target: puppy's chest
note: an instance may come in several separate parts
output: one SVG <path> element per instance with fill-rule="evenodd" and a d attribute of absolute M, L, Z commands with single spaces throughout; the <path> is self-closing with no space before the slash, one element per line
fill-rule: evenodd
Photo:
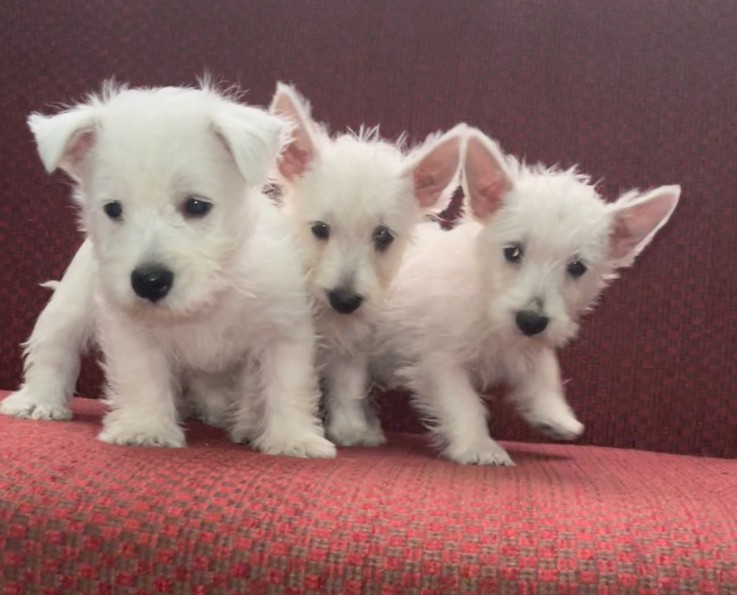
<path fill-rule="evenodd" d="M 359 351 L 367 351 L 374 327 L 372 323 L 367 319 L 347 317 L 330 313 L 326 315 L 317 314 L 315 322 L 318 338 L 317 342 L 319 358 L 324 359 L 329 359 L 334 356 L 350 356 Z"/>
<path fill-rule="evenodd" d="M 478 389 L 485 389 L 493 387 L 503 381 L 505 374 L 505 367 L 504 356 L 500 349 L 495 346 L 489 347 L 477 350 L 470 356 L 467 366 L 471 375 L 473 383 Z"/>
<path fill-rule="evenodd" d="M 247 312 L 226 302 L 213 314 L 203 319 L 154 330 L 160 343 L 179 368 L 211 372 L 219 372 L 243 360 L 249 351 L 259 344 L 258 337 L 266 332 L 258 327 L 264 322 L 256 316 L 249 316 Z"/>
<path fill-rule="evenodd" d="M 488 340 L 476 346 L 468 355 L 467 366 L 471 375 L 473 383 L 479 390 L 489 389 L 523 373 L 530 367 L 531 357 L 527 350 L 518 347 L 502 340 Z"/>
<path fill-rule="evenodd" d="M 159 334 L 159 339 L 167 352 L 180 368 L 197 370 L 209 372 L 218 372 L 231 366 L 239 360 L 243 359 L 248 349 L 246 334 L 238 325 L 217 325 L 200 324 L 196 325 L 183 325 Z"/>

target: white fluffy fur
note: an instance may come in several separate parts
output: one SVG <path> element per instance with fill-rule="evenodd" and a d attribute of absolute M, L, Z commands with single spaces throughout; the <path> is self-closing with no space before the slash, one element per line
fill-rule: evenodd
<path fill-rule="evenodd" d="M 227 426 L 234 441 L 248 441 L 265 453 L 323 457 L 335 456 L 334 446 L 325 439 L 316 412 L 319 395 L 314 367 L 314 332 L 302 267 L 288 222 L 259 190 L 286 138 L 285 121 L 260 110 L 238 104 L 210 88 L 125 89 L 110 86 L 99 96 L 52 117 L 34 114 L 28 119 L 47 171 L 62 167 L 78 184 L 75 195 L 88 236 L 39 319 L 27 346 L 24 386 L 0 405 L 3 414 L 46 419 L 67 419 L 81 348 L 95 331 L 104 353 L 110 407 L 100 439 L 119 444 L 182 446 L 186 442 L 180 423 L 179 397 L 186 394 L 202 416 Z M 145 264 L 163 265 L 175 274 L 171 290 L 156 303 L 138 297 L 131 287 L 131 271 Z M 193 195 L 214 205 L 205 217 L 191 217 L 184 210 L 184 201 Z M 123 208 L 121 221 L 112 220 L 104 211 L 105 204 L 117 200 Z"/>
<path fill-rule="evenodd" d="M 464 186 L 469 216 L 449 233 L 430 223 L 420 225 L 400 271 L 390 289 L 377 329 L 372 369 L 385 384 L 409 386 L 415 393 L 415 404 L 433 432 L 437 444 L 446 458 L 465 464 L 513 465 L 509 455 L 489 436 L 486 408 L 478 392 L 501 382 L 510 386 L 510 400 L 527 422 L 557 439 L 574 439 L 584 430 L 566 402 L 555 351 L 575 336 L 581 316 L 590 309 L 618 266 L 628 266 L 672 214 L 681 192 L 679 186 L 665 186 L 644 194 L 629 193 L 611 205 L 602 200 L 587 177 L 575 172 L 526 166 L 503 156 L 497 144 L 476 130 L 469 133 L 464 160 Z M 526 337 L 515 322 L 518 311 L 531 310 L 550 319 L 541 333 Z M 517 244 L 523 253 L 518 263 L 507 261 L 504 248 Z M 573 260 L 583 262 L 588 270 L 576 279 L 566 269 Z"/>
<path fill-rule="evenodd" d="M 309 289 L 313 300 L 317 330 L 320 338 L 318 364 L 322 374 L 327 406 L 327 430 L 330 438 L 340 445 L 376 445 L 385 441 L 378 419 L 365 399 L 368 389 L 368 353 L 377 311 L 381 306 L 386 289 L 396 273 L 413 228 L 428 210 L 435 208 L 457 184 L 464 126 L 460 125 L 444 135 L 431 137 L 418 149 L 407 154 L 399 146 L 380 139 L 377 129 L 361 129 L 357 132 L 330 137 L 322 126 L 313 121 L 308 103 L 291 87 L 279 83 L 271 110 L 294 121 L 293 138 L 280 158 L 279 169 L 285 188 L 284 207 L 295 228 L 307 261 Z M 329 295 L 336 290 L 344 290 L 362 298 L 359 307 L 351 313 L 341 313 L 331 306 Z M 395 238 L 384 250 L 377 248 L 374 235 L 381 225 Z M 317 221 L 329 227 L 329 238 L 318 238 L 311 230 Z"/>

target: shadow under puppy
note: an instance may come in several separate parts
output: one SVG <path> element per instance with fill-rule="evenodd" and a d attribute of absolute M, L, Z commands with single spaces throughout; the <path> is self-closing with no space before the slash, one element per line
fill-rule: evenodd
<path fill-rule="evenodd" d="M 450 231 L 443 231 L 434 224 L 422 224 L 388 293 L 377 329 L 371 368 L 382 383 L 412 388 L 414 404 L 426 421 L 443 456 L 465 464 L 513 465 L 509 455 L 489 436 L 486 407 L 478 393 L 500 382 L 510 386 L 509 399 L 526 421 L 554 439 L 575 439 L 584 430 L 566 401 L 555 351 L 576 336 L 581 316 L 588 311 L 619 268 L 629 266 L 673 213 L 680 195 L 680 186 L 665 186 L 643 193 L 629 192 L 610 205 L 601 198 L 588 177 L 575 171 L 530 167 L 504 155 L 497 144 L 478 130 L 470 130 L 465 147 L 463 174 L 467 218 Z"/>
<path fill-rule="evenodd" d="M 318 367 L 322 376 L 327 408 L 327 434 L 338 445 L 377 445 L 385 441 L 378 419 L 365 398 L 369 387 L 369 351 L 378 313 L 382 307 L 385 292 L 397 272 L 415 226 L 427 212 L 446 199 L 457 184 L 460 167 L 460 151 L 466 127 L 462 124 L 442 135 L 434 135 L 412 152 L 403 151 L 402 142 L 392 143 L 381 138 L 376 128 L 331 136 L 311 116 L 309 103 L 292 87 L 279 83 L 270 110 L 293 121 L 292 138 L 278 160 L 279 177 L 285 189 L 283 208 L 293 225 L 305 259 L 318 337 Z"/>
<path fill-rule="evenodd" d="M 313 362 L 315 351 L 314 329 L 299 254 L 286 219 L 260 190 L 284 142 L 288 127 L 280 118 L 238 103 L 206 86 L 200 89 L 174 88 L 132 89 L 107 85 L 102 94 L 51 117 L 34 114 L 28 119 L 47 171 L 61 168 L 77 183 L 74 195 L 88 239 L 80 249 L 41 316 L 27 345 L 24 386 L 0 405 L 3 414 L 42 419 L 70 419 L 69 403 L 85 342 L 94 335 L 103 350 L 110 412 L 105 416 L 100 440 L 117 444 L 183 446 L 185 442 L 177 404 L 184 389 L 193 392 L 206 409 L 210 395 L 201 391 L 228 387 L 232 403 L 231 435 L 248 441 L 264 453 L 332 458 L 336 449 L 325 437 L 317 413 L 319 394 Z"/>

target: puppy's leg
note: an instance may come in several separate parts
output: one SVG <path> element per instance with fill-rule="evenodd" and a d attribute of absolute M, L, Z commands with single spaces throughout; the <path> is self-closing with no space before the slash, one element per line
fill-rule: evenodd
<path fill-rule="evenodd" d="M 522 417 L 532 426 L 553 438 L 563 440 L 572 440 L 581 435 L 585 427 L 578 420 L 565 399 L 558 362 L 555 353 L 549 349 L 542 349 L 533 362 L 531 368 L 525 373 L 511 379 L 513 387 L 509 398 Z"/>
<path fill-rule="evenodd" d="M 471 384 L 468 374 L 462 367 L 450 363 L 452 358 L 448 357 L 444 363 L 441 359 L 413 368 L 410 372 L 410 386 L 415 389 L 414 404 L 426 420 L 434 435 L 434 440 L 442 449 L 440 454 L 453 461 L 464 464 L 511 466 L 515 465 L 504 448 L 490 437 L 488 428 L 486 407 Z"/>
<path fill-rule="evenodd" d="M 317 412 L 319 394 L 314 367 L 314 347 L 311 335 L 305 338 L 297 331 L 292 338 L 278 340 L 260 352 L 258 367 L 260 386 L 255 404 L 249 396 L 254 394 L 247 385 L 255 380 L 248 372 L 253 372 L 253 365 L 245 366 L 243 377 L 243 396 L 239 403 L 231 433 L 232 440 L 239 442 L 249 439 L 255 448 L 267 454 L 307 457 L 332 458 L 336 453 L 334 445 L 325 438 Z M 254 413 L 260 417 L 254 421 Z"/>
<path fill-rule="evenodd" d="M 108 387 L 107 402 L 113 408 L 103 419 L 104 428 L 99 436 L 100 440 L 113 444 L 153 446 L 181 447 L 185 445 L 184 433 L 179 423 L 170 365 L 164 353 L 143 330 L 131 326 L 130 322 L 108 318 L 100 326 L 100 337 L 105 356 Z"/>
<path fill-rule="evenodd" d="M 0 403 L 0 413 L 24 418 L 58 420 L 71 419 L 72 413 L 69 407 L 69 401 L 73 393 L 79 371 L 81 355 L 91 338 L 94 327 L 92 309 L 93 278 L 96 267 L 90 241 L 85 241 L 73 259 L 60 282 L 56 286 L 52 297 L 41 313 L 25 346 L 24 383 L 19 390 Z"/>
<path fill-rule="evenodd" d="M 337 358 L 329 363 L 325 371 L 326 389 L 326 398 L 328 410 L 327 429 L 328 437 L 337 444 L 345 446 L 359 445 L 372 446 L 383 444 L 386 440 L 380 426 L 379 419 L 371 409 L 366 396 L 368 385 L 368 358 L 363 354 L 356 354 L 350 358 Z"/>
<path fill-rule="evenodd" d="M 254 358 L 249 358 L 235 377 L 237 381 L 227 427 L 232 441 L 239 443 L 252 443 L 263 431 L 264 409 L 265 405 L 261 388 L 261 374 L 260 363 Z"/>

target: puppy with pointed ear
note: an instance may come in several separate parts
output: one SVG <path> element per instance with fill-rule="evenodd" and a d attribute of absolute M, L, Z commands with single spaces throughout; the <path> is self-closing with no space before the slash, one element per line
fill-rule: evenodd
<path fill-rule="evenodd" d="M 668 221 L 675 210 L 680 196 L 681 188 L 677 185 L 668 185 L 644 192 L 631 191 L 626 193 L 615 202 L 607 205 L 610 243 L 608 256 L 611 264 L 615 268 L 631 266 L 636 258 Z M 505 198 L 516 190 L 511 168 L 517 168 L 523 184 L 529 183 L 532 178 L 513 158 L 510 164 L 496 142 L 477 130 L 471 128 L 465 150 L 463 183 L 468 208 L 475 219 L 486 223 L 496 211 L 503 206 Z M 552 180 L 557 176 L 564 180 L 566 175 L 573 181 L 585 183 L 589 178 L 570 170 L 564 173 L 549 169 L 545 171 Z"/>
<path fill-rule="evenodd" d="M 565 399 L 555 351 L 575 336 L 581 316 L 590 309 L 619 266 L 628 266 L 670 218 L 681 194 L 679 186 L 665 186 L 643 194 L 629 193 L 613 204 L 605 203 L 588 177 L 574 170 L 526 166 L 503 153 L 497 143 L 476 129 L 469 130 L 463 158 L 463 184 L 467 217 L 449 233 L 425 224 L 419 231 L 387 299 L 387 305 L 378 324 L 374 366 L 381 368 L 391 383 L 406 385 L 415 392 L 415 405 L 426 420 L 443 455 L 462 464 L 512 465 L 509 455 L 489 436 L 485 407 L 478 393 L 502 382 L 510 388 L 509 398 L 530 425 L 557 439 L 572 440 L 584 431 Z"/>
<path fill-rule="evenodd" d="M 262 110 L 239 104 L 206 85 L 200 89 L 174 88 L 132 89 L 108 85 L 102 94 L 56 116 L 31 115 L 29 123 L 47 172 L 61 167 L 78 183 L 77 193 L 88 237 L 35 328 L 28 347 L 25 385 L 2 403 L 1 412 L 22 417 L 62 419 L 70 416 L 68 404 L 79 363 L 79 352 L 94 327 L 105 356 L 108 401 L 113 409 L 105 418 L 101 440 L 117 444 L 183 446 L 184 438 L 176 405 L 183 389 L 203 417 L 228 429 L 234 441 L 247 441 L 265 453 L 323 457 L 335 455 L 316 415 L 318 395 L 314 366 L 315 336 L 302 267 L 286 220 L 260 191 L 285 140 L 285 121 Z M 259 360 L 258 369 L 246 362 Z"/>
<path fill-rule="evenodd" d="M 486 222 L 503 204 L 504 199 L 513 187 L 513 183 L 510 171 L 505 158 L 499 146 L 489 138 L 482 135 L 475 129 L 470 129 L 464 149 L 463 174 L 463 188 L 467 205 L 471 215 L 480 222 Z"/>
<path fill-rule="evenodd" d="M 615 268 L 631 266 L 642 251 L 653 239 L 657 233 L 669 220 L 676 208 L 680 197 L 681 189 L 677 184 L 657 188 L 644 193 L 632 192 L 626 194 L 610 206 L 611 225 L 610 240 L 610 255 Z"/>
<path fill-rule="evenodd" d="M 291 137 L 277 160 L 277 166 L 283 180 L 288 183 L 292 183 L 303 176 L 307 170 L 318 156 L 318 144 L 325 136 L 324 129 L 311 118 L 311 107 L 308 101 L 292 86 L 279 82 L 270 106 L 270 113 L 284 117 L 291 125 L 289 133 Z"/>
<path fill-rule="evenodd" d="M 416 203 L 424 210 L 433 211 L 443 207 L 442 201 L 455 189 L 460 174 L 460 154 L 462 141 L 467 125 L 459 124 L 447 133 L 431 135 L 423 145 L 405 157 L 405 164 L 400 175 L 412 178 Z M 324 125 L 312 119 L 310 103 L 292 86 L 279 82 L 270 107 L 271 113 L 284 117 L 292 124 L 291 137 L 278 159 L 278 170 L 285 183 L 296 183 L 321 157 L 321 145 L 331 142 Z M 361 139 L 369 141 L 379 141 L 378 129 L 361 129 L 357 136 Z M 398 144 L 403 145 L 403 137 Z"/>
<path fill-rule="evenodd" d="M 368 384 L 368 348 L 377 311 L 382 306 L 384 294 L 397 271 L 414 227 L 426 212 L 437 208 L 457 185 L 465 126 L 461 125 L 442 135 L 434 135 L 414 151 L 406 152 L 401 143 L 391 143 L 381 138 L 377 129 L 366 129 L 330 136 L 324 127 L 313 119 L 309 102 L 293 87 L 279 83 L 271 105 L 271 112 L 286 118 L 292 123 L 291 138 L 277 162 L 278 174 L 285 187 L 284 208 L 300 240 L 308 270 L 308 286 L 313 298 L 318 334 L 321 338 L 318 361 L 323 376 L 328 410 L 328 434 L 338 445 L 379 444 L 385 440 L 378 421 L 364 399 Z"/>

